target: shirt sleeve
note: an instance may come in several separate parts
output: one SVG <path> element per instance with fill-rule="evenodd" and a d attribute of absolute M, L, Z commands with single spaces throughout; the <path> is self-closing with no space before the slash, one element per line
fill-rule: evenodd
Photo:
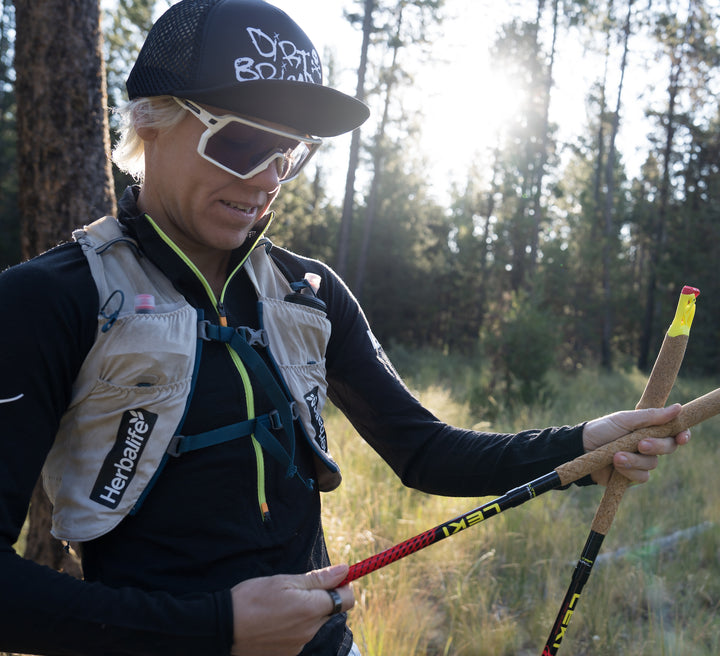
<path fill-rule="evenodd" d="M 329 387 L 328 396 L 345 414 L 359 433 L 392 468 L 406 485 L 430 493 L 451 496 L 478 496 L 503 493 L 549 472 L 559 465 L 584 453 L 582 442 L 582 425 L 529 430 L 514 434 L 472 431 L 452 426 L 440 420 L 419 403 L 400 378 L 373 334 L 357 301 L 338 277 L 328 270 L 323 273 L 325 298 L 332 326 L 332 333 L 327 354 Z"/>
<path fill-rule="evenodd" d="M 3 309 L 3 320 L 0 324 L 0 538 L 0 651 L 40 654 L 134 654 L 138 655 L 229 654 L 232 637 L 231 599 L 228 591 L 177 597 L 163 592 L 151 593 L 130 588 L 114 589 L 102 584 L 84 582 L 22 558 L 13 550 L 22 528 L 33 489 L 71 396 L 72 384 L 94 340 L 98 309 L 97 293 L 86 263 L 78 245 L 64 245 L 28 262 L 0 273 L 0 305 Z"/>

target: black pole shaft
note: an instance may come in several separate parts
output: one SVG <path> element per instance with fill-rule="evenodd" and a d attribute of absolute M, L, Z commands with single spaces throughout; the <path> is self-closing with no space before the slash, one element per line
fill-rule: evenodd
<path fill-rule="evenodd" d="M 574 570 L 571 582 L 541 656 L 555 656 L 559 648 L 573 614 L 579 598 L 600 550 L 605 536 L 592 530 L 589 534 L 581 555 Z"/>

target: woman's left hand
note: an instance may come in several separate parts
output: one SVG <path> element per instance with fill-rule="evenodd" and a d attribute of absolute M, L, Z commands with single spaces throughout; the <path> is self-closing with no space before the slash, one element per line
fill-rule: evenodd
<path fill-rule="evenodd" d="M 660 409 L 646 409 L 618 412 L 589 421 L 584 427 L 583 442 L 586 453 L 638 429 L 667 423 L 677 416 L 681 408 L 679 403 Z M 618 471 L 633 482 L 643 483 L 649 479 L 649 472 L 657 467 L 658 456 L 673 453 L 679 445 L 685 445 L 690 440 L 690 431 L 686 430 L 674 436 L 663 438 L 644 438 L 639 442 L 637 454 L 621 451 L 614 454 L 613 465 Z M 614 468 L 609 466 L 593 473 L 592 477 L 595 482 L 603 485 L 607 484 Z"/>

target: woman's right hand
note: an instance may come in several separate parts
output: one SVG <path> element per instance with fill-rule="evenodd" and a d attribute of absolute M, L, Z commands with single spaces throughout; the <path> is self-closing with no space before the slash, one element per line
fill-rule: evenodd
<path fill-rule="evenodd" d="M 250 579 L 237 584 L 231 591 L 233 604 L 234 630 L 233 656 L 297 656 L 328 619 L 333 610 L 333 602 L 328 591 L 336 588 L 348 574 L 348 565 L 338 565 L 301 575 L 280 575 Z M 350 585 L 337 588 L 342 600 L 342 612 L 349 610 L 356 603 Z"/>

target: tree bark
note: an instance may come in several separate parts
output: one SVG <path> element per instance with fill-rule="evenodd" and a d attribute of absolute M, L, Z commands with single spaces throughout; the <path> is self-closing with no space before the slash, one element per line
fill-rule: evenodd
<path fill-rule="evenodd" d="M 631 27 L 633 0 L 629 0 L 625 24 L 623 32 L 623 53 L 620 68 L 616 105 L 612 118 L 611 132 L 609 138 L 607 161 L 605 165 L 605 178 L 606 184 L 603 214 L 602 267 L 603 319 L 601 345 L 601 366 L 609 372 L 612 368 L 612 355 L 611 342 L 614 319 L 612 305 L 611 270 L 612 266 L 611 257 L 611 241 L 617 237 L 613 222 L 614 215 L 616 144 L 620 121 L 620 112 L 622 105 L 622 93 L 629 49 L 629 41 L 631 34 Z"/>
<path fill-rule="evenodd" d="M 115 212 L 109 159 L 109 137 L 99 0 L 15 0 L 17 37 L 15 43 L 19 193 L 19 203 L 22 220 L 22 249 L 24 257 L 30 257 L 68 238 L 72 229 L 104 214 Z"/>
<path fill-rule="evenodd" d="M 352 134 L 342 213 L 339 233 L 338 248 L 335 267 L 338 274 L 343 278 L 347 271 L 352 221 L 354 208 L 355 184 L 356 172 L 359 164 L 360 142 L 360 128 L 356 128 Z M 365 99 L 365 80 L 370 40 L 373 27 L 373 14 L 375 7 L 375 0 L 364 0 L 363 36 L 356 92 L 356 96 L 360 101 Z"/>
<path fill-rule="evenodd" d="M 527 284 L 532 286 L 538 263 L 538 256 L 543 206 L 542 208 L 543 188 L 550 146 L 550 119 L 549 114 L 551 98 L 554 85 L 554 68 L 558 30 L 558 23 L 559 5 L 558 0 L 554 0 L 552 7 L 553 16 L 552 23 L 552 36 L 547 68 L 543 88 L 542 127 L 541 125 L 542 140 L 539 152 L 533 201 L 532 231 L 530 237 L 530 248 Z M 538 23 L 540 16 L 543 2 L 539 2 L 538 12 Z"/>
<path fill-rule="evenodd" d="M 21 216 L 21 241 L 23 258 L 29 258 L 69 238 L 72 230 L 103 215 L 116 212 L 111 172 L 105 77 L 99 0 L 15 0 L 16 16 L 15 56 L 18 148 L 19 204 Z M 25 558 L 79 575 L 79 567 L 50 535 L 50 504 L 39 483 L 31 499 L 30 522 Z"/>
<path fill-rule="evenodd" d="M 401 5 L 398 10 L 397 20 L 394 33 L 392 62 L 388 71 L 383 74 L 386 80 L 383 109 L 383 113 L 374 139 L 372 178 L 368 198 L 362 240 L 356 269 L 355 282 L 353 290 L 357 298 L 362 302 L 362 292 L 365 281 L 367 262 L 369 255 L 372 231 L 377 213 L 377 206 L 380 180 L 383 164 L 383 151 L 385 147 L 386 131 L 389 120 L 390 106 L 396 81 L 396 73 L 398 66 L 398 54 L 402 41 L 401 36 L 403 20 L 403 6 Z"/>
<path fill-rule="evenodd" d="M 657 294 L 659 261 L 666 247 L 667 235 L 667 221 L 669 212 L 674 142 L 677 125 L 677 103 L 681 92 L 684 61 L 683 44 L 677 44 L 671 51 L 671 64 L 667 89 L 668 97 L 667 113 L 663 120 L 665 128 L 664 143 L 662 154 L 663 167 L 658 196 L 658 203 L 656 220 L 653 228 L 648 280 L 646 294 L 646 304 L 638 363 L 638 368 L 643 371 L 649 370 L 650 364 L 649 355 L 655 332 L 654 326 L 657 313 Z M 689 17 L 685 25 L 685 43 L 689 42 L 691 22 Z M 688 1 L 688 17 L 692 16 L 692 0 Z"/>

